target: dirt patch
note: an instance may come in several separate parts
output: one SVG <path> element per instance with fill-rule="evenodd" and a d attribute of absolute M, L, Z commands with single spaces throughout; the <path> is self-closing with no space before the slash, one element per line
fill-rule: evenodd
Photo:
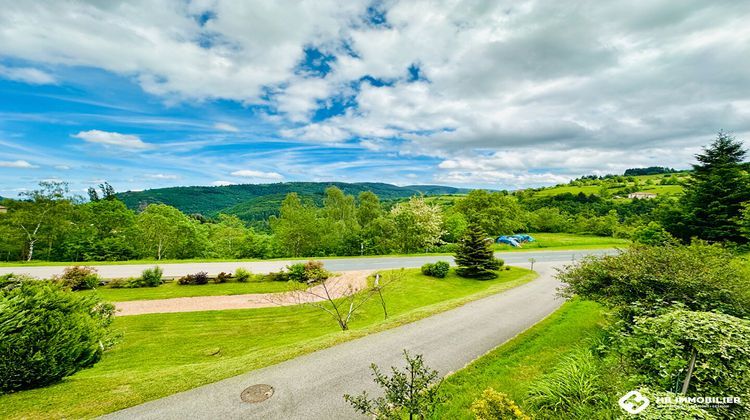
<path fill-rule="evenodd" d="M 115 303 L 117 315 L 122 316 L 138 315 L 156 313 L 172 313 L 217 310 L 258 308 L 278 306 L 289 306 L 309 302 L 323 300 L 307 293 L 281 292 L 279 293 L 249 294 L 238 295 L 185 297 L 155 300 L 145 300 L 121 302 Z M 367 287 L 367 277 L 373 272 L 369 270 L 344 272 L 327 280 L 326 285 L 331 296 L 335 298 L 344 296 Z M 322 294 L 322 285 L 317 285 L 310 289 L 318 295 Z M 201 287 L 199 286 L 184 286 L 188 287 Z"/>

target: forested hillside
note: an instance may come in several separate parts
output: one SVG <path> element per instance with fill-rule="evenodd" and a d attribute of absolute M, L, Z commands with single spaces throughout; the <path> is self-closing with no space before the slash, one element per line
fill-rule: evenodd
<path fill-rule="evenodd" d="M 220 213 L 233 214 L 246 221 L 255 221 L 264 220 L 273 215 L 278 215 L 282 200 L 290 193 L 297 193 L 302 200 L 308 200 L 318 206 L 322 205 L 326 187 L 335 186 L 347 194 L 356 195 L 365 191 L 371 191 L 385 201 L 409 197 L 421 194 L 429 195 L 465 193 L 469 190 L 452 187 L 425 185 L 399 187 L 394 185 L 382 183 L 303 182 L 289 182 L 270 184 L 247 184 L 209 187 L 199 186 L 163 188 L 134 192 L 130 191 L 117 194 L 118 198 L 124 202 L 128 208 L 136 210 L 152 203 L 166 204 L 177 208 L 187 214 L 201 214 L 207 216 L 214 216 Z"/>

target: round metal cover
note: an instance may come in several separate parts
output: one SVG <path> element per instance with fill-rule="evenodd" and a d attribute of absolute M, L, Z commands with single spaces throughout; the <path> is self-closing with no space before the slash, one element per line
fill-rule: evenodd
<path fill-rule="evenodd" d="M 272 386 L 264 384 L 257 384 L 247 387 L 241 394 L 241 400 L 248 403 L 258 403 L 266 400 L 272 396 L 274 392 L 274 388 Z"/>

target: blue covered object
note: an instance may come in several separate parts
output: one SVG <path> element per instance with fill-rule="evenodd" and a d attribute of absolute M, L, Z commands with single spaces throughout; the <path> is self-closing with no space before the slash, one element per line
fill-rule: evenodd
<path fill-rule="evenodd" d="M 509 236 L 501 236 L 497 238 L 496 242 L 510 245 L 514 247 L 520 247 L 520 243 L 514 238 Z"/>
<path fill-rule="evenodd" d="M 524 234 L 518 234 L 510 236 L 510 237 L 521 243 L 528 242 L 534 242 L 535 240 L 532 236 Z"/>

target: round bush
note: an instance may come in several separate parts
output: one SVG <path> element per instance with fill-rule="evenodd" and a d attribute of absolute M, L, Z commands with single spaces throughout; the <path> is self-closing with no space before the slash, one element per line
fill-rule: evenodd
<path fill-rule="evenodd" d="M 91 267 L 82 266 L 65 267 L 62 275 L 57 279 L 61 284 L 75 291 L 78 290 L 83 290 L 92 289 L 99 285 L 100 280 L 101 280 L 97 273 L 97 270 Z"/>
<path fill-rule="evenodd" d="M 112 320 L 115 308 L 110 304 L 104 303 L 94 296 L 73 293 L 56 283 L 43 281 L 24 281 L 0 290 L 0 393 L 32 388 L 48 385 L 94 364 L 100 359 L 103 351 L 113 343 L 108 328 Z"/>

